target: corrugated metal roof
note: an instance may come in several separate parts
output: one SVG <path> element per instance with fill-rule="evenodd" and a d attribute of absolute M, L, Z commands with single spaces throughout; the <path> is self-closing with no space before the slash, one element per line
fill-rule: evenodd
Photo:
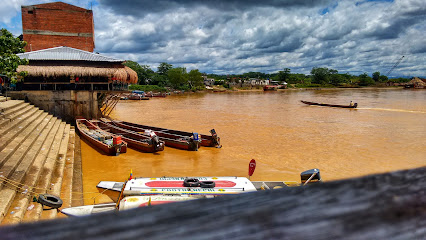
<path fill-rule="evenodd" d="M 58 47 L 29 52 L 17 54 L 21 59 L 36 60 L 61 60 L 80 61 L 103 62 L 124 62 L 124 60 L 117 59 L 81 50 L 69 47 L 60 46 L 62 47 Z"/>

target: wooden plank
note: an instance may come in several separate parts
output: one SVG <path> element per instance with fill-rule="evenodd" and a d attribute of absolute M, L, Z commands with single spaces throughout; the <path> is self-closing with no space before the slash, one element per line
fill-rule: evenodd
<path fill-rule="evenodd" d="M 329 239 L 424 239 L 426 231 L 426 167 L 339 181 L 290 188 L 286 188 L 205 199 L 152 206 L 116 213 L 108 213 L 79 218 L 69 218 L 0 228 L 0 235 L 4 240 L 15 239 L 159 239 Z"/>

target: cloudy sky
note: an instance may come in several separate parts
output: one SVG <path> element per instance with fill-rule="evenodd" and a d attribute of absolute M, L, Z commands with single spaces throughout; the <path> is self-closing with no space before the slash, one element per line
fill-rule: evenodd
<path fill-rule="evenodd" d="M 164 62 L 171 63 L 175 67 L 185 67 L 189 70 L 198 69 L 202 72 L 221 74 L 240 73 L 255 71 L 270 73 L 276 72 L 285 68 L 290 68 L 291 72 L 308 74 L 313 67 L 325 67 L 335 69 L 342 73 L 348 72 L 357 75 L 367 72 L 370 76 L 375 70 L 385 75 L 401 57 L 406 56 L 389 76 L 417 76 L 426 77 L 426 0 L 420 0 L 273 0 L 139 0 L 64 0 L 64 2 L 88 9 L 92 8 L 94 15 L 96 52 L 121 59 L 132 60 L 156 70 L 159 63 Z M 47 0 L 9 0 L 1 2 L 0 11 L 1 26 L 16 35 L 21 35 L 22 29 L 20 6 L 52 2 Z"/>

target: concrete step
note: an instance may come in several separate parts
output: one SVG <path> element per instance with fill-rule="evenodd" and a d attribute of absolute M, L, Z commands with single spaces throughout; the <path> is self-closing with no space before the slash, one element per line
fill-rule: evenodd
<path fill-rule="evenodd" d="M 11 101 L 0 102 L 0 113 L 2 113 L 14 108 L 20 105 L 25 103 L 24 101 L 20 100 L 9 100 Z M 26 104 L 28 104 L 27 102 Z"/>
<path fill-rule="evenodd" d="M 42 120 L 46 118 L 50 119 L 54 116 L 48 115 L 45 112 L 46 116 L 43 113 L 40 120 L 35 121 L 38 130 L 32 130 L 30 136 L 19 146 L 21 146 L 9 160 L 5 163 L 1 169 L 3 175 L 13 182 L 4 183 L 0 191 L 0 221 L 1 221 L 7 210 L 12 203 L 12 201 L 15 196 L 17 191 L 21 189 L 22 185 L 21 183 L 33 162 L 40 151 L 42 145 L 46 140 L 47 133 L 50 132 L 52 125 L 47 122 Z"/>
<path fill-rule="evenodd" d="M 11 98 L 10 97 L 0 96 L 0 102 L 3 102 L 11 100 Z"/>
<path fill-rule="evenodd" d="M 16 100 L 13 100 L 2 103 L 0 103 L 0 108 L 2 104 L 4 108 L 0 109 L 0 126 L 1 128 L 4 124 L 3 122 L 7 123 L 15 119 L 16 118 L 15 115 L 21 110 L 26 107 L 30 105 L 29 103 L 25 103 L 24 101 Z M 6 104 L 7 102 L 7 106 Z"/>
<path fill-rule="evenodd" d="M 6 148 L 15 148 L 15 151 L 8 158 L 2 159 L 3 161 L 0 170 L 3 176 L 9 179 L 14 172 L 16 168 L 21 162 L 26 153 L 30 150 L 34 143 L 35 139 L 37 139 L 39 135 L 46 125 L 42 123 L 44 119 L 47 118 L 50 120 L 48 113 L 42 112 L 29 126 L 16 137 L 13 140 Z M 2 187 L 3 187 L 0 183 L 0 191 Z"/>
<path fill-rule="evenodd" d="M 63 201 L 63 203 L 62 208 L 66 208 L 74 206 L 72 205 L 73 183 L 74 162 L 75 142 L 75 128 L 71 126 L 69 134 L 69 139 L 67 151 L 65 158 L 66 159 L 65 163 L 64 172 L 62 183 L 61 192 L 60 196 Z"/>
<path fill-rule="evenodd" d="M 27 112 L 20 116 L 16 118 L 16 120 L 11 122 L 2 128 L 0 130 L 0 150 L 4 149 L 5 146 L 22 131 L 26 128 L 31 121 L 35 118 L 37 113 L 41 114 L 40 110 L 36 108 L 32 107 L 28 107 L 31 108 Z"/>
<path fill-rule="evenodd" d="M 4 118 L 0 120 L 0 131 L 3 135 L 9 131 L 15 127 L 19 122 L 23 120 L 22 116 L 32 110 L 34 111 L 36 109 L 34 106 L 27 104 L 22 104 L 21 107 L 17 107 L 8 111 L 8 113 L 6 113 Z M 14 112 L 11 111 L 16 111 Z"/>
<path fill-rule="evenodd" d="M 82 172 L 83 172 L 82 168 L 81 149 L 81 142 L 80 138 L 78 134 L 75 134 L 75 143 L 74 160 L 73 169 L 72 190 L 72 207 L 84 205 L 83 186 Z"/>
<path fill-rule="evenodd" d="M 37 125 L 42 121 L 48 121 L 42 118 L 39 118 L 42 114 L 45 118 L 48 114 L 41 110 L 36 110 L 33 115 L 26 120 L 15 130 L 8 133 L 0 138 L 0 149 L 2 149 L 0 153 L 0 170 L 8 160 L 18 149 L 18 147 L 23 147 L 19 144 L 23 143 L 33 130 L 37 129 Z M 3 175 L 7 177 L 4 173 Z"/>
<path fill-rule="evenodd" d="M 36 193 L 41 194 L 49 193 L 52 189 L 51 181 L 53 172 L 57 161 L 62 139 L 63 139 L 63 135 L 65 130 L 66 123 L 61 121 L 59 129 L 57 133 L 54 138 L 52 145 L 46 160 L 41 170 L 41 174 L 39 179 L 36 185 Z M 42 205 L 40 204 L 35 204 L 35 208 L 31 211 L 27 211 L 24 216 L 23 221 L 35 221 L 39 219 L 43 210 Z"/>
<path fill-rule="evenodd" d="M 70 137 L 70 125 L 66 124 L 62 139 L 60 145 L 55 167 L 52 174 L 51 185 L 51 190 L 47 193 L 60 197 L 61 193 L 63 179 L 65 166 L 66 162 L 66 155 L 68 150 L 68 146 Z M 42 219 L 53 219 L 57 217 L 58 213 L 57 209 L 53 209 L 51 210 L 42 212 Z"/>
<path fill-rule="evenodd" d="M 10 208 L 16 212 L 13 215 L 9 210 L 2 223 L 8 224 L 12 224 L 21 222 L 26 212 L 31 212 L 38 203 L 32 202 L 32 198 L 36 191 L 35 187 L 39 179 L 44 165 L 49 154 L 57 133 L 62 122 L 54 117 L 48 122 L 48 126 L 45 130 L 50 127 L 51 129 L 48 134 L 43 133 L 42 135 L 46 136 L 46 140 L 43 144 L 33 163 L 27 172 L 25 177 L 23 181 L 23 186 L 28 187 L 28 194 L 20 194 L 16 195 L 14 200 Z"/>

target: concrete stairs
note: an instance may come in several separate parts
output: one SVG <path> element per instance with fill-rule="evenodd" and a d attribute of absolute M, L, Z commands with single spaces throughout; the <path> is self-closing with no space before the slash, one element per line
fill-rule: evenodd
<path fill-rule="evenodd" d="M 4 102 L 10 100 L 12 99 L 9 97 L 1 96 L 0 94 L 0 102 Z"/>
<path fill-rule="evenodd" d="M 49 219 L 58 217 L 58 211 L 54 209 L 47 210 L 47 206 L 44 210 L 41 204 L 33 202 L 33 198 L 39 194 L 47 193 L 61 197 L 64 202 L 63 207 L 70 207 L 72 203 L 73 189 L 72 184 L 73 180 L 74 154 L 75 129 L 59 119 L 23 101 L 15 100 L 10 100 L 0 96 L 0 224 L 11 224 L 42 219 Z"/>

